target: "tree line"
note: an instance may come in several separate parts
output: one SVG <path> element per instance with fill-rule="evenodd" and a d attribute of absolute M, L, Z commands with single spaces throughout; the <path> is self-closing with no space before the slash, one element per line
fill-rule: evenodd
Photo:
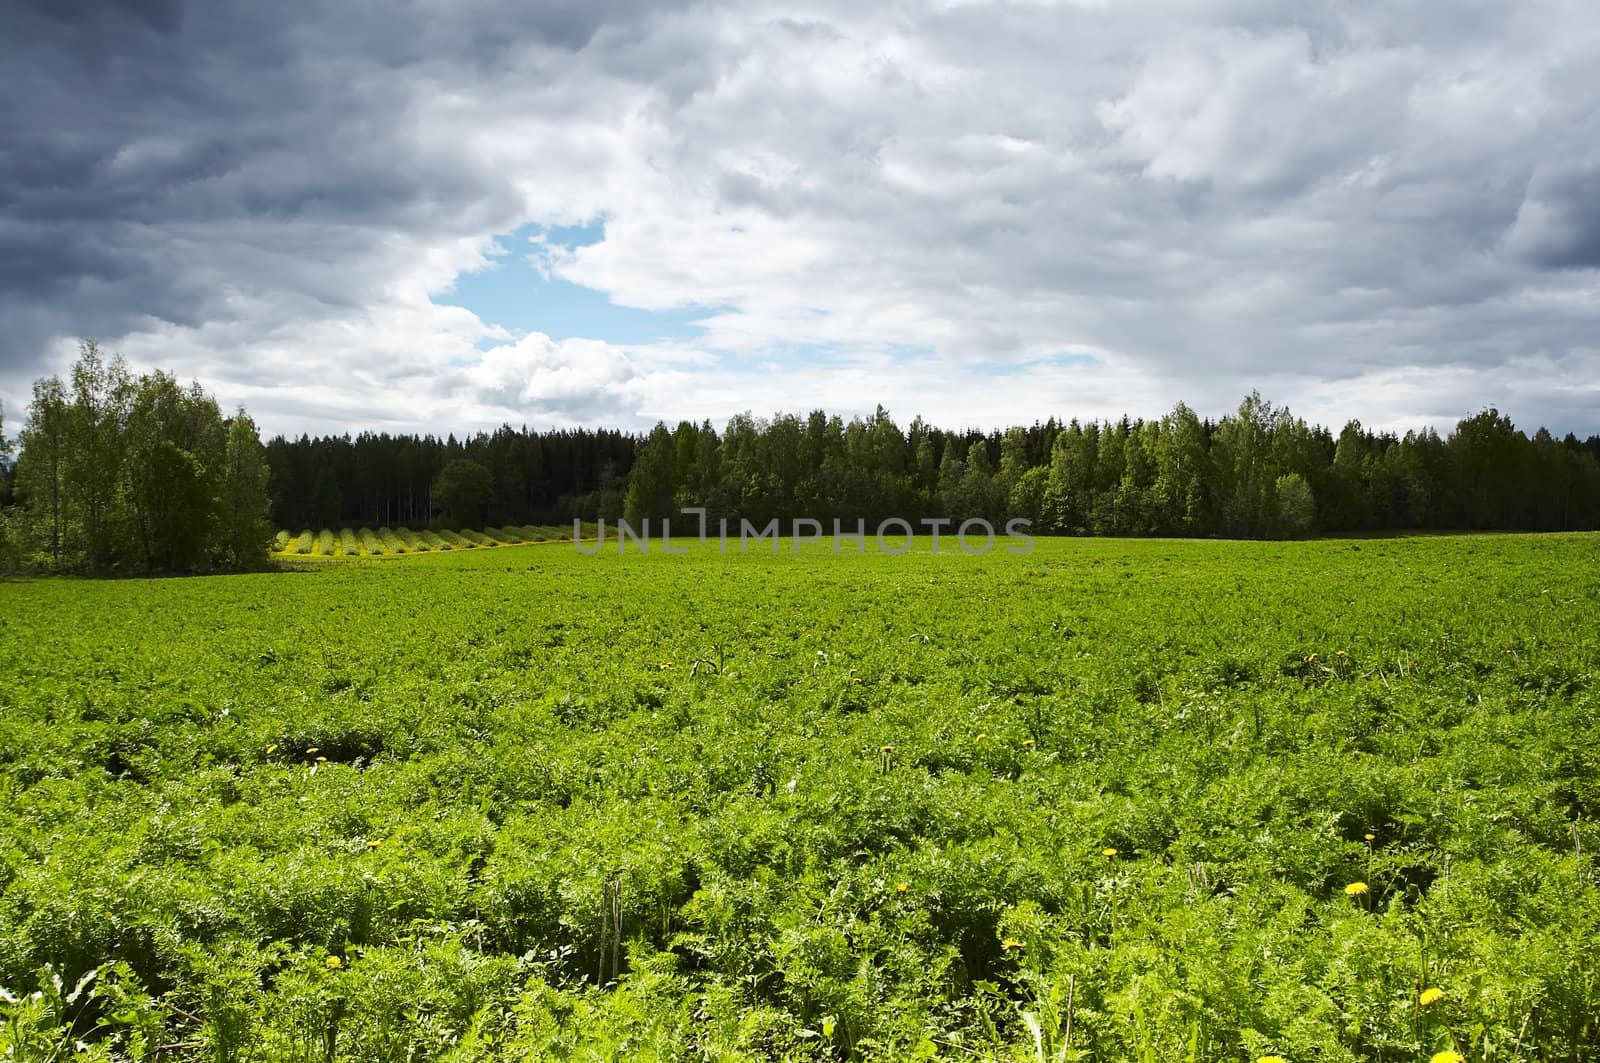
<path fill-rule="evenodd" d="M 22 568 L 97 574 L 131 571 L 187 571 L 257 567 L 265 561 L 273 530 L 268 520 L 267 464 L 257 428 L 243 408 L 228 418 L 197 383 L 186 387 L 164 371 L 132 376 L 120 357 L 107 359 L 93 341 L 84 343 L 66 381 L 55 375 L 35 382 L 26 422 L 14 446 L 7 440 L 0 410 L 0 570 Z"/>
<path fill-rule="evenodd" d="M 1252 394 L 1232 414 L 1212 423 L 1182 404 L 1160 419 L 1086 423 L 1049 421 L 988 434 L 944 432 L 915 419 L 904 431 L 883 411 L 848 422 L 821 412 L 762 420 L 738 415 L 719 436 L 708 424 L 658 425 L 639 445 L 620 514 L 633 522 L 674 516 L 683 506 L 704 506 L 709 517 L 788 522 L 798 518 L 880 521 L 886 518 L 1025 519 L 1044 534 L 1272 537 L 1410 529 L 1570 530 L 1600 528 L 1600 437 L 1556 439 L 1542 428 L 1529 438 L 1493 408 L 1463 420 L 1444 438 L 1431 429 L 1398 434 L 1370 432 L 1353 420 L 1336 435 Z"/>
<path fill-rule="evenodd" d="M 1352 420 L 1337 435 L 1251 393 L 1232 414 L 1212 422 L 1181 403 L 1161 418 L 1036 423 L 989 433 L 944 431 L 916 418 L 903 430 L 881 406 L 868 418 L 737 415 L 719 432 L 708 422 L 661 423 L 643 436 L 603 429 L 537 431 L 507 427 L 466 437 L 376 433 L 273 439 L 263 447 L 246 412 L 224 419 L 211 397 L 160 372 L 135 378 L 87 342 L 68 380 L 39 380 L 17 447 L 7 440 L 0 410 L 0 561 L 66 571 L 232 567 L 254 564 L 264 553 L 270 527 L 487 525 L 676 517 L 683 507 L 704 507 L 711 520 L 879 522 L 887 518 L 1026 519 L 1042 534 L 1269 537 L 1393 530 L 1571 530 L 1600 528 L 1600 436 L 1556 438 L 1542 428 L 1529 437 L 1493 408 L 1461 420 L 1452 431 L 1371 432 Z"/>
<path fill-rule="evenodd" d="M 1162 418 L 1104 422 L 1050 421 L 990 433 L 941 431 L 918 418 L 902 429 L 881 407 L 869 418 L 846 420 L 820 411 L 762 419 L 739 414 L 720 433 L 709 422 L 660 425 L 642 436 L 602 430 L 539 432 L 508 427 L 466 438 L 375 434 L 270 441 L 274 519 L 285 528 L 442 523 L 466 526 L 625 518 L 635 523 L 676 516 L 682 507 L 705 507 L 710 518 L 788 523 L 800 518 L 879 521 L 886 518 L 1025 519 L 1044 534 L 1273 537 L 1409 529 L 1569 530 L 1600 527 L 1600 436 L 1555 438 L 1542 428 L 1529 437 L 1493 408 L 1460 421 L 1453 432 L 1374 433 L 1353 420 L 1335 435 L 1251 394 L 1234 413 L 1211 422 L 1181 403 Z"/>
<path fill-rule="evenodd" d="M 614 430 L 556 430 L 541 432 L 503 427 L 492 433 L 481 433 L 465 438 L 377 433 L 318 437 L 274 438 L 266 444 L 272 515 L 279 527 L 294 529 L 351 526 L 424 526 L 439 521 L 464 526 L 555 523 L 618 513 L 638 439 Z"/>

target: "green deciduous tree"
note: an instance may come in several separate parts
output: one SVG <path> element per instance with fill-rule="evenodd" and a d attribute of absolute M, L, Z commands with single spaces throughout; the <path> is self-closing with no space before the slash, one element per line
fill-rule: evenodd
<path fill-rule="evenodd" d="M 478 462 L 468 459 L 455 459 L 446 464 L 433 484 L 433 504 L 446 511 L 454 522 L 467 525 L 481 524 L 485 508 L 493 498 L 493 482 L 489 470 Z"/>
<path fill-rule="evenodd" d="M 1208 534 L 1212 529 L 1208 490 L 1211 477 L 1209 467 L 1209 441 L 1206 427 L 1189 407 L 1180 403 L 1163 419 L 1160 440 L 1156 450 L 1155 482 L 1152 489 L 1152 501 L 1158 513 L 1157 524 L 1165 534 L 1194 535 Z"/>
<path fill-rule="evenodd" d="M 185 390 L 170 374 L 157 372 L 142 377 L 132 385 L 123 444 L 124 496 L 141 557 L 146 565 L 169 570 L 192 570 L 206 563 L 218 516 L 217 490 L 223 464 L 224 428 L 217 404 L 196 385 Z"/>
<path fill-rule="evenodd" d="M 1457 490 L 1461 501 L 1463 523 L 1470 528 L 1515 528 L 1525 526 L 1526 485 L 1531 447 L 1526 437 L 1514 427 L 1510 419 L 1492 407 L 1459 422 L 1451 446 Z"/>
<path fill-rule="evenodd" d="M 1264 525 L 1263 506 L 1267 484 L 1272 481 L 1267 471 L 1273 408 L 1257 393 L 1253 392 L 1243 400 L 1234 417 L 1224 420 L 1217 428 L 1213 441 L 1214 469 L 1223 530 L 1229 534 L 1244 536 L 1260 535 Z"/>
<path fill-rule="evenodd" d="M 116 503 L 125 454 L 125 426 L 132 386 L 121 356 L 106 360 L 93 340 L 81 343 L 79 356 L 70 373 L 70 396 L 67 419 L 66 484 L 68 498 L 76 514 L 83 561 L 92 572 L 109 567 L 116 549 Z"/>
<path fill-rule="evenodd" d="M 1276 478 L 1274 494 L 1277 512 L 1277 524 L 1282 533 L 1291 537 L 1303 537 L 1311 532 L 1316 523 L 1316 508 L 1312 493 L 1304 478 L 1297 473 L 1288 473 Z"/>
<path fill-rule="evenodd" d="M 963 471 L 952 507 L 951 517 L 958 520 L 974 518 L 992 519 L 998 515 L 997 495 L 993 468 L 985 441 L 981 438 L 972 440 L 968 448 Z"/>
<path fill-rule="evenodd" d="M 938 471 L 937 484 L 938 507 L 945 515 L 957 515 L 961 501 L 961 487 L 966 469 L 963 455 L 964 443 L 957 437 L 946 433 Z"/>
<path fill-rule="evenodd" d="M 636 528 L 645 520 L 657 520 L 671 516 L 678 485 L 676 470 L 677 449 L 672 434 L 664 423 L 658 423 L 638 451 L 625 497 L 624 515 Z"/>
<path fill-rule="evenodd" d="M 1031 529 L 1044 530 L 1044 501 L 1048 480 L 1048 469 L 1044 466 L 1035 466 L 1024 471 L 1009 491 L 1006 502 L 1007 518 L 1026 518 Z"/>
<path fill-rule="evenodd" d="M 132 379 L 120 358 L 106 359 L 93 341 L 85 341 L 70 374 L 70 388 L 55 377 L 37 380 L 18 465 L 18 501 L 27 509 L 23 524 L 32 554 L 56 570 L 83 569 L 96 573 L 119 567 L 165 570 L 191 570 L 215 564 L 252 566 L 266 557 L 264 535 L 257 551 L 235 538 L 224 517 L 229 513 L 229 429 L 213 399 L 196 384 L 182 388 L 171 374 L 155 372 Z M 254 444 L 263 497 L 265 464 L 255 426 L 242 412 L 236 423 L 235 451 L 245 448 L 245 434 Z M 266 507 L 264 500 L 255 507 L 258 524 Z"/>
<path fill-rule="evenodd" d="M 217 545 L 226 562 L 235 567 L 254 567 L 264 558 L 274 532 L 269 519 L 269 472 L 265 451 L 254 422 L 241 407 L 228 424 L 220 497 Z"/>
<path fill-rule="evenodd" d="M 1056 435 L 1051 452 L 1049 471 L 1043 504 L 1047 530 L 1064 534 L 1086 534 L 1089 530 L 1089 521 L 1094 499 L 1095 470 L 1097 466 L 1100 429 L 1096 422 L 1083 427 L 1074 419 Z"/>
<path fill-rule="evenodd" d="M 48 557 L 52 571 L 61 569 L 65 545 L 67 514 L 68 417 L 65 388 L 58 376 L 35 381 L 28 422 L 21 435 L 21 453 L 17 472 L 18 488 L 29 508 L 34 537 Z"/>
<path fill-rule="evenodd" d="M 1000 464 L 994 479 L 997 495 L 1002 500 L 1004 508 L 1009 512 L 1012 493 L 1029 470 L 1026 431 L 1020 427 L 1011 427 L 1002 434 L 1000 446 Z"/>

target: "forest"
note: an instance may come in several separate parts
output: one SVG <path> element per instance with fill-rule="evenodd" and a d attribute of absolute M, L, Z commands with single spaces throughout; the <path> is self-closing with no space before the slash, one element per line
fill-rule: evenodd
<path fill-rule="evenodd" d="M 1417 529 L 1573 530 L 1600 527 L 1600 436 L 1556 438 L 1542 428 L 1529 437 L 1493 408 L 1464 419 L 1450 432 L 1375 433 L 1352 421 L 1337 433 L 1312 425 L 1252 393 L 1232 415 L 1211 422 L 1182 404 L 1160 419 L 1080 423 L 1051 421 L 989 433 L 942 431 L 916 418 L 903 430 L 881 406 L 870 418 L 846 420 L 822 411 L 760 419 L 741 413 L 720 433 L 708 422 L 657 426 L 643 437 L 608 431 L 538 432 L 506 426 L 464 439 L 379 434 L 272 440 L 267 446 L 274 522 L 286 528 L 423 523 L 441 516 L 461 526 L 672 517 L 682 506 L 704 506 L 711 518 L 880 520 L 887 517 L 1026 518 L 1044 534 L 1269 537 Z M 480 468 L 477 489 L 443 506 L 441 474 L 456 488 L 464 461 Z"/>
<path fill-rule="evenodd" d="M 603 428 L 540 431 L 507 427 L 466 437 L 369 433 L 262 441 L 245 410 L 227 418 L 197 383 L 185 389 L 167 372 L 138 376 L 87 341 L 68 379 L 40 379 L 16 445 L 8 441 L 0 409 L 0 568 L 58 572 L 177 571 L 247 567 L 262 563 L 273 529 L 354 525 L 465 528 L 603 519 L 659 520 L 687 507 L 705 507 L 709 518 L 768 520 L 1026 519 L 1037 534 L 1265 538 L 1410 530 L 1562 531 L 1600 528 L 1600 436 L 1526 434 L 1493 407 L 1463 419 L 1450 431 L 1374 432 L 1351 420 L 1337 434 L 1251 393 L 1230 416 L 1206 420 L 1182 403 L 1161 418 L 1038 423 L 991 432 L 941 430 L 916 418 L 903 430 L 881 406 L 865 419 L 826 414 L 735 415 L 719 434 L 709 421 L 659 425 L 644 435 Z"/>

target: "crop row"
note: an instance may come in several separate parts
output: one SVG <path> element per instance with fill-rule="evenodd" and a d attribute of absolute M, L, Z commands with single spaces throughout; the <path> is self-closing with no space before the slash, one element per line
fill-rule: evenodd
<path fill-rule="evenodd" d="M 571 541 L 572 526 L 538 525 L 488 527 L 482 531 L 438 529 L 378 528 L 303 530 L 296 536 L 283 529 L 275 536 L 274 551 L 280 555 L 327 557 L 377 557 L 533 543 Z M 593 526 L 584 526 L 584 535 L 594 535 Z"/>

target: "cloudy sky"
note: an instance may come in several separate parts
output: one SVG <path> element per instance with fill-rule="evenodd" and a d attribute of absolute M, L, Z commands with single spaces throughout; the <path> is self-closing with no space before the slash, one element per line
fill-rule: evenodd
<path fill-rule="evenodd" d="M 1252 388 L 1319 422 L 1444 426 L 1491 403 L 1526 425 L 1600 432 L 1600 29 L 1590 0 L 1339 0 L 1085 0 L 1075 3 L 609 3 L 592 0 L 435 0 L 264 4 L 256 0 L 8 0 L 0 8 L 0 390 L 13 425 L 34 378 L 66 366 L 77 336 L 94 336 L 138 367 L 167 367 L 250 409 L 266 431 L 458 430 L 498 425 L 621 425 L 822 407 L 848 415 L 884 403 L 903 423 L 916 413 L 949 427 L 1161 412 L 1180 399 L 1215 416 Z"/>

